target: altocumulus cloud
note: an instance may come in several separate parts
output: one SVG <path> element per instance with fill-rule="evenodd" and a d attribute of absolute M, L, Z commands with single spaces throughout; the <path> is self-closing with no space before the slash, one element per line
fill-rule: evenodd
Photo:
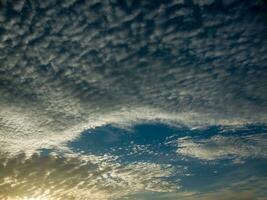
<path fill-rule="evenodd" d="M 174 124 L 180 123 L 190 126 L 200 126 L 212 124 L 226 125 L 252 123 L 266 123 L 267 114 L 267 38 L 266 5 L 259 1 L 218 0 L 155 1 L 86 1 L 78 0 L 68 1 L 2 0 L 0 4 L 0 139 L 1 160 L 0 188 L 4 196 L 15 199 L 24 195 L 36 197 L 42 195 L 57 199 L 88 199 L 88 196 L 102 198 L 117 198 L 143 190 L 168 192 L 177 190 L 177 183 L 173 183 L 161 177 L 172 177 L 178 170 L 170 165 L 140 162 L 122 164 L 111 156 L 82 155 L 71 153 L 65 144 L 78 136 L 83 130 L 109 124 L 126 127 L 138 122 L 159 120 Z M 236 138 L 215 137 L 205 140 L 199 145 L 195 140 L 186 138 L 178 140 L 184 146 L 176 152 L 183 155 L 209 160 L 232 156 L 241 159 L 251 156 L 266 158 L 266 154 L 259 152 L 247 143 L 255 143 L 266 152 L 262 142 L 266 142 L 265 134 L 257 138 L 242 137 L 240 142 L 235 143 Z M 59 155 L 51 155 L 41 156 L 35 153 L 40 148 L 61 148 Z M 219 147 L 212 154 L 213 146 L 228 144 L 229 151 L 222 152 Z M 45 164 L 39 169 L 40 162 Z M 22 150 L 26 155 L 20 154 Z"/>
<path fill-rule="evenodd" d="M 20 137 L 31 142 L 23 146 L 28 146 L 36 142 L 35 148 L 44 146 L 55 145 L 59 142 L 71 139 L 82 130 L 104 124 L 111 123 L 125 124 L 140 120 L 153 120 L 160 119 L 191 124 L 220 124 L 260 122 L 266 123 L 266 87 L 267 61 L 266 14 L 264 4 L 260 2 L 248 1 L 194 1 L 161 1 L 154 3 L 147 1 L 126 1 L 122 4 L 115 1 L 1 1 L 0 20 L 1 20 L 0 35 L 1 66 L 0 71 L 0 107 L 1 143 L 5 142 L 8 147 Z"/>
<path fill-rule="evenodd" d="M 187 137 L 180 138 L 176 141 L 169 142 L 169 144 L 175 144 L 176 142 L 177 148 L 177 154 L 183 156 L 195 158 L 203 160 L 210 161 L 225 159 L 232 159 L 233 162 L 240 163 L 247 159 L 263 158 L 267 158 L 267 150 L 266 146 L 267 140 L 267 136 L 266 132 L 261 134 L 250 135 L 244 136 L 230 136 L 216 135 L 211 137 L 207 139 L 203 139 Z"/>
<path fill-rule="evenodd" d="M 132 193 L 143 191 L 162 192 L 171 192 L 179 190 L 178 179 L 174 182 L 165 180 L 176 174 L 182 174 L 184 169 L 166 164 L 159 164 L 139 162 L 135 162 L 128 164 L 121 164 L 116 161 L 116 157 L 105 155 L 101 156 L 69 154 L 64 154 L 64 157 L 54 154 L 43 156 L 37 153 L 29 157 L 24 154 L 20 154 L 11 158 L 2 154 L 0 158 L 1 163 L 0 168 L 0 198 L 15 200 L 29 197 L 34 198 L 61 199 L 116 199 Z"/>

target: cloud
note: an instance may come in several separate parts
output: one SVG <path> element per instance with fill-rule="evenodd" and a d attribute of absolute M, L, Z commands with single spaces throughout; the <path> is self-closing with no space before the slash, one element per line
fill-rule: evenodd
<path fill-rule="evenodd" d="M 136 192 L 144 190 L 150 191 L 165 192 L 176 191 L 178 186 L 176 180 L 175 184 L 167 180 L 168 177 L 172 177 L 173 173 L 177 173 L 180 169 L 169 165 L 140 162 L 136 162 L 129 164 L 121 164 L 117 162 L 115 157 L 106 155 L 102 156 L 65 154 L 64 157 L 54 154 L 43 156 L 34 153 L 31 157 L 26 157 L 23 153 L 15 157 L 11 158 L 1 155 L 0 187 L 1 191 L 0 198 L 6 198 L 15 199 L 27 197 L 35 198 L 40 197 L 51 199 L 115 199 Z"/>
<path fill-rule="evenodd" d="M 82 4 L 78 1 L 64 2 L 48 1 L 44 2 L 30 1 L 2 1 L 0 37 L 1 56 L 0 81 L 0 141 L 14 151 L 13 145 L 23 138 L 23 142 L 30 141 L 25 146 L 33 145 L 33 149 L 45 146 L 53 146 L 72 139 L 85 129 L 108 123 L 127 125 L 141 120 L 159 120 L 190 125 L 223 124 L 266 123 L 266 78 L 267 40 L 265 36 L 266 26 L 264 7 L 260 2 L 239 2 L 230 7 L 214 12 L 210 5 L 217 6 L 215 1 L 194 1 L 194 5 L 184 1 L 174 2 L 161 2 L 157 4 L 145 2 L 119 4 L 115 1 L 110 2 L 92 1 Z M 260 12 L 253 12 L 255 7 Z"/>
<path fill-rule="evenodd" d="M 266 196 L 265 189 L 264 184 L 265 186 L 265 181 L 263 178 L 255 177 L 248 178 L 250 179 L 239 181 L 234 181 L 230 183 L 222 185 L 221 188 L 214 189 L 213 191 L 199 191 L 183 190 L 176 192 L 162 193 L 142 192 L 136 193 L 132 195 L 127 196 L 129 200 L 134 199 L 147 200 L 152 198 L 156 200 L 167 199 L 173 199 L 196 200 L 194 199 L 203 200 L 213 200 L 211 199 L 226 200 L 236 199 L 239 200 L 248 200 L 255 199 L 264 200 Z M 253 181 L 253 185 L 251 184 Z"/>
<path fill-rule="evenodd" d="M 262 200 L 266 198 L 266 181 L 264 176 L 259 172 L 257 176 L 252 169 L 248 167 L 244 172 L 244 168 L 240 167 L 236 168 L 236 167 L 229 173 L 223 170 L 221 178 L 217 177 L 214 179 L 208 179 L 208 181 L 202 178 L 200 183 L 202 186 L 197 188 L 191 187 L 184 187 L 180 190 L 172 192 L 164 193 L 154 193 L 150 191 L 144 192 L 139 192 L 129 195 L 129 199 L 137 199 L 144 200 L 153 199 L 157 200 L 166 199 L 175 199 L 196 200 L 194 199 L 203 200 L 210 200 L 214 199 L 225 200 L 235 199 L 240 200 L 257 199 Z M 204 173 L 203 176 L 208 175 Z M 262 170 L 264 171 L 264 167 Z"/>
<path fill-rule="evenodd" d="M 56 198 L 71 199 L 79 194 L 82 200 L 87 196 L 104 198 L 117 197 L 144 190 L 157 191 L 174 191 L 177 185 L 162 179 L 161 176 L 171 177 L 174 169 L 167 165 L 137 162 L 123 166 L 114 159 L 89 155 L 86 162 L 77 155 L 68 158 L 66 143 L 75 139 L 84 130 L 108 124 L 114 124 L 121 127 L 128 127 L 136 123 L 151 121 L 159 121 L 171 124 L 182 124 L 192 127 L 218 124 L 227 125 L 242 125 L 248 123 L 267 123 L 266 65 L 267 61 L 266 14 L 264 4 L 257 1 L 223 1 L 222 9 L 217 9 L 219 1 L 161 1 L 157 3 L 146 1 L 126 1 L 122 4 L 116 1 L 56 1 L 52 0 L 40 1 L 1 1 L 0 19 L 0 153 L 9 152 L 1 159 L 0 187 L 4 194 L 13 198 L 24 194 L 26 187 L 29 195 L 49 194 Z M 241 160 L 251 157 L 266 157 L 266 149 L 263 145 L 266 140 L 265 135 L 231 137 L 218 136 L 198 141 L 193 138 L 185 138 L 178 141 L 182 146 L 176 153 L 205 160 L 228 159 Z M 41 148 L 56 149 L 64 154 L 62 158 L 55 156 L 42 157 L 34 153 Z M 26 156 L 21 156 L 22 151 Z"/>
<path fill-rule="evenodd" d="M 242 136 L 238 135 L 234 136 L 230 136 L 216 135 L 211 137 L 207 139 L 203 139 L 187 137 L 180 138 L 176 141 L 177 149 L 177 154 L 187 157 L 196 158 L 202 160 L 208 161 L 212 161 L 224 159 L 232 159 L 236 163 L 242 163 L 245 159 L 266 158 L 267 156 L 267 150 L 266 146 L 267 138 L 267 134 L 263 133 L 264 134 L 258 134 Z"/>
<path fill-rule="evenodd" d="M 266 185 L 265 181 L 263 177 L 259 177 L 251 176 L 251 177 L 240 180 L 229 180 L 226 182 L 222 182 L 218 183 L 217 188 L 212 191 L 208 192 L 196 192 L 186 196 L 184 199 L 188 200 L 193 199 L 208 200 L 212 199 L 227 200 L 233 199 L 242 200 L 257 199 L 261 200 L 265 199 L 266 195 Z M 237 173 L 236 173 L 235 175 L 241 175 Z M 234 179 L 233 176 L 232 179 Z"/>

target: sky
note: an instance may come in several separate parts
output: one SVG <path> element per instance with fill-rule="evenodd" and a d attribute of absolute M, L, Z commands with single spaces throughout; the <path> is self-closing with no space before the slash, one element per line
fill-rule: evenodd
<path fill-rule="evenodd" d="M 267 199 L 267 177 L 266 170 L 267 164 L 267 87 L 267 1 L 235 0 L 157 0 L 153 1 L 123 0 L 0 0 L 0 199 L 7 200 L 120 199 Z"/>

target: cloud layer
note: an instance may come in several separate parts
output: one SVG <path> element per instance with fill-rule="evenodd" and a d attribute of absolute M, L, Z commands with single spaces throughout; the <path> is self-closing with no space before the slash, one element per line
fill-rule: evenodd
<path fill-rule="evenodd" d="M 172 177 L 174 172 L 177 174 L 182 173 L 182 170 L 174 166 L 140 162 L 135 162 L 128 164 L 119 164 L 114 157 L 109 156 L 79 155 L 79 156 L 71 154 L 62 156 L 56 155 L 51 155 L 43 156 L 35 154 L 27 158 L 23 153 L 11 159 L 7 159 L 6 155 L 1 155 L 0 174 L 0 198 L 13 200 L 26 198 L 51 199 L 55 200 L 60 199 L 75 199 L 79 200 L 98 199 L 115 199 L 135 192 L 139 192 L 144 190 L 158 192 L 170 192 L 179 190 L 176 178 L 175 184 L 165 179 Z"/>
<path fill-rule="evenodd" d="M 125 124 L 140 120 L 153 120 L 162 119 L 179 123 L 218 124 L 266 122 L 266 79 L 267 71 L 266 4 L 252 1 L 190 1 L 160 1 L 156 3 L 147 1 L 142 2 L 136 1 L 119 2 L 115 1 L 78 1 L 1 1 L 0 20 L 0 50 L 1 54 L 0 81 L 0 140 L 10 146 L 18 138 L 38 144 L 35 148 L 45 146 L 57 145 L 55 141 L 69 140 L 85 129 L 108 123 L 118 123 Z"/>
<path fill-rule="evenodd" d="M 71 152 L 67 144 L 75 139 L 85 130 L 109 124 L 125 128 L 137 123 L 151 121 L 159 121 L 173 125 L 182 124 L 192 127 L 210 125 L 243 125 L 249 123 L 267 123 L 267 38 L 266 5 L 263 1 L 215 0 L 202 0 L 126 1 L 74 0 L 70 1 L 40 0 L 2 0 L 0 4 L 0 173 L 0 198 L 17 199 L 23 197 L 65 199 L 112 198 L 116 199 L 133 193 L 152 192 L 176 192 L 180 186 L 180 167 L 174 164 L 134 161 L 126 163 L 119 162 L 115 155 L 85 155 Z M 196 158 L 207 161 L 226 159 L 232 159 L 237 162 L 249 158 L 266 158 L 266 134 L 248 136 L 215 136 L 207 139 L 183 138 L 174 141 L 179 156 Z M 35 152 L 41 149 L 53 149 L 58 153 L 41 155 Z M 142 146 L 132 146 L 135 155 L 143 152 Z"/>
<path fill-rule="evenodd" d="M 218 160 L 225 159 L 232 159 L 236 162 L 242 162 L 242 160 L 246 159 L 267 158 L 267 150 L 266 146 L 267 138 L 267 134 L 255 134 L 257 135 L 242 136 L 238 135 L 234 136 L 230 136 L 216 135 L 210 138 L 206 139 L 199 139 L 187 137 L 181 138 L 177 140 L 177 153 L 182 156 L 190 157 L 208 161 Z"/>

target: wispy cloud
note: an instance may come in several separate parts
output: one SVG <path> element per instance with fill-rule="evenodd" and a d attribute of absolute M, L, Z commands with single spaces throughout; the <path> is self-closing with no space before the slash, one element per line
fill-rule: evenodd
<path fill-rule="evenodd" d="M 187 137 L 181 138 L 176 141 L 172 141 L 171 144 L 176 143 L 177 147 L 177 154 L 188 157 L 196 158 L 202 160 L 211 161 L 225 159 L 231 159 L 235 162 L 238 163 L 242 162 L 246 159 L 263 158 L 267 158 L 267 150 L 266 146 L 267 138 L 267 134 L 263 133 L 264 134 L 259 134 L 244 136 L 237 135 L 235 136 L 229 136 L 217 135 L 210 137 L 212 138 L 204 139 Z"/>
<path fill-rule="evenodd" d="M 142 191 L 166 192 L 177 191 L 179 188 L 177 182 L 167 181 L 167 177 L 172 177 L 174 172 L 177 174 L 179 168 L 169 165 L 140 162 L 135 162 L 128 164 L 121 164 L 117 162 L 115 157 L 104 155 L 104 156 L 64 154 L 64 157 L 57 155 L 52 155 L 42 156 L 35 154 L 30 157 L 21 154 L 12 158 L 1 155 L 0 189 L 1 191 L 0 198 L 7 198 L 14 199 L 26 197 L 38 197 L 42 196 L 51 199 L 106 199 L 122 197 L 131 193 Z"/>

